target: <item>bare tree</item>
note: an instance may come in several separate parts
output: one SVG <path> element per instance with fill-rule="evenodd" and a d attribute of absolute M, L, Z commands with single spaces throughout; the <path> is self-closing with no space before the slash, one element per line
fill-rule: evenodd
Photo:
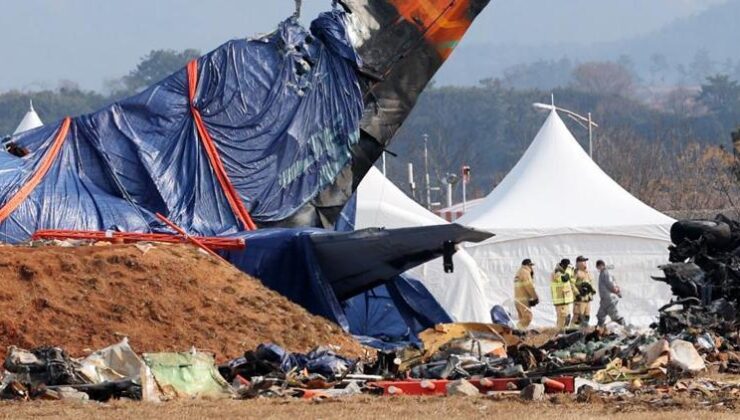
<path fill-rule="evenodd" d="M 735 156 L 720 146 L 693 143 L 686 145 L 673 145 L 669 139 L 647 141 L 622 130 L 602 135 L 595 159 L 607 173 L 628 191 L 649 205 L 663 211 L 685 211 L 716 210 L 731 211 L 734 217 L 740 216 L 740 187 L 735 170 L 737 163 Z"/>
<path fill-rule="evenodd" d="M 701 114 L 706 113 L 707 109 L 702 104 L 699 100 L 698 91 L 679 86 L 668 92 L 662 99 L 661 108 L 675 115 L 682 117 L 696 116 Z"/>

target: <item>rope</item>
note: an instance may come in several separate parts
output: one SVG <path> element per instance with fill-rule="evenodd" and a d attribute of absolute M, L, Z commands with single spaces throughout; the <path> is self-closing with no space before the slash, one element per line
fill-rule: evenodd
<path fill-rule="evenodd" d="M 189 90 L 190 109 L 201 141 L 212 168 L 235 216 L 246 230 L 256 230 L 257 228 L 251 217 L 230 180 L 227 174 L 215 143 L 209 133 L 199 111 L 195 106 L 195 99 L 197 90 L 198 76 L 198 61 L 194 60 L 189 63 L 187 67 Z"/>

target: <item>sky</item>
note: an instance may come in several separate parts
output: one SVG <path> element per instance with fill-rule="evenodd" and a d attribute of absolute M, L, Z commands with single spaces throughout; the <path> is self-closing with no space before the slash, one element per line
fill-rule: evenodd
<path fill-rule="evenodd" d="M 87 89 L 102 90 L 106 81 L 122 76 L 135 66 L 139 59 L 153 49 L 174 49 L 197 48 L 204 52 L 212 49 L 229 39 L 273 31 L 278 22 L 293 13 L 294 0 L 3 0 L 0 25 L 0 92 L 11 89 L 32 90 L 57 87 L 60 80 L 72 81 Z M 491 42 L 499 44 L 534 45 L 565 43 L 589 44 L 629 38 L 658 29 L 674 20 L 690 15 L 727 0 L 492 0 L 492 4 L 484 11 L 464 41 L 468 44 Z M 304 0 L 303 22 L 330 7 L 331 0 Z"/>

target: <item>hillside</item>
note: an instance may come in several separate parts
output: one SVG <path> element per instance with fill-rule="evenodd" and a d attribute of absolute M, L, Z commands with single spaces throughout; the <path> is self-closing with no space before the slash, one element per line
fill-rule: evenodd
<path fill-rule="evenodd" d="M 728 59 L 735 60 L 740 57 L 740 44 L 738 40 L 737 27 L 740 16 L 740 0 L 730 0 L 726 3 L 715 6 L 699 14 L 676 21 L 657 31 L 625 41 L 598 45 L 589 53 L 596 57 L 600 51 L 612 51 L 616 54 L 626 54 L 632 57 L 635 62 L 644 67 L 649 65 L 650 54 L 658 53 L 665 55 L 672 63 L 691 63 L 698 51 L 705 50 L 714 62 L 715 71 L 725 71 L 722 64 Z"/>
<path fill-rule="evenodd" d="M 439 85 L 472 85 L 487 77 L 500 77 L 506 69 L 518 64 L 535 62 L 539 60 L 558 60 L 564 57 L 576 62 L 595 60 L 614 60 L 623 55 L 629 55 L 643 79 L 648 79 L 651 55 L 658 53 L 664 55 L 669 62 L 670 72 L 675 73 L 675 66 L 681 64 L 687 67 L 699 50 L 706 50 L 716 65 L 716 71 L 722 70 L 725 61 L 730 58 L 740 70 L 740 45 L 737 41 L 737 21 L 740 14 L 740 0 L 728 0 L 727 2 L 714 5 L 699 13 L 668 23 L 659 29 L 625 39 L 592 43 L 589 37 L 580 41 L 538 44 L 526 43 L 526 35 L 522 41 L 505 39 L 487 39 L 479 34 L 485 24 L 475 27 L 470 39 L 457 49 L 453 59 L 448 62 L 436 78 Z M 657 13 L 653 3 L 649 1 L 647 14 Z M 672 73 L 672 78 L 676 79 L 678 75 Z M 528 27 L 525 21 L 522 27 Z M 594 33 L 595 39 L 600 34 Z"/>

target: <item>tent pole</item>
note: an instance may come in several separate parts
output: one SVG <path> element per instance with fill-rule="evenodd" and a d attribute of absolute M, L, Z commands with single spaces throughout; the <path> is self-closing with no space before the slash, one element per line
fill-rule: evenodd
<path fill-rule="evenodd" d="M 428 161 L 428 134 L 423 134 L 424 142 L 424 154 L 425 176 L 426 202 L 426 206 L 429 211 L 432 207 L 431 202 L 431 190 L 429 170 Z"/>

